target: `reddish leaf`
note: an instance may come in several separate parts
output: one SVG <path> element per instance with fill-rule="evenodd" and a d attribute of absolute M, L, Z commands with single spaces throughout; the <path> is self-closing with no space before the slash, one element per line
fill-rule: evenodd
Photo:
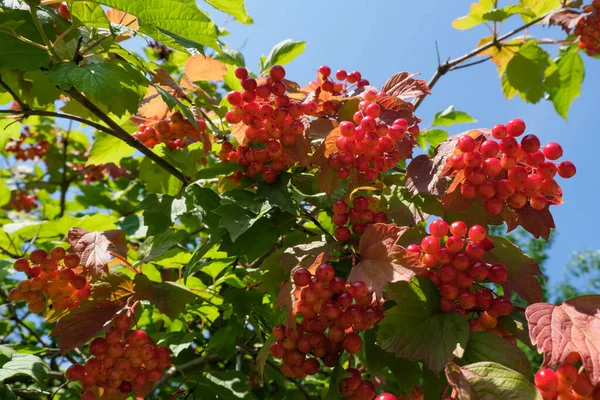
<path fill-rule="evenodd" d="M 139 31 L 139 24 L 136 17 L 134 15 L 115 9 L 108 9 L 106 12 L 107 19 L 111 22 L 117 24 L 122 25 L 134 31 Z M 115 41 L 120 42 L 128 39 L 132 37 L 132 33 L 128 32 L 125 32 L 116 37 Z"/>
<path fill-rule="evenodd" d="M 342 181 L 338 176 L 336 171 L 326 166 L 320 169 L 317 177 L 320 189 L 328 195 L 332 195 L 340 185 Z"/>
<path fill-rule="evenodd" d="M 410 162 L 407 168 L 406 175 L 406 186 L 411 194 L 432 194 L 436 196 L 441 196 L 445 193 L 448 186 L 447 178 L 440 179 L 440 174 L 446 162 L 440 162 L 441 157 L 436 160 L 426 155 L 419 155 Z"/>
<path fill-rule="evenodd" d="M 548 303 L 539 303 L 530 305 L 525 312 L 529 325 L 529 334 L 532 342 L 544 356 L 543 366 L 550 366 L 564 361 L 570 352 L 579 352 L 582 362 L 592 382 L 596 384 L 600 382 L 600 295 L 588 295 L 574 298 L 565 302 L 559 306 Z"/>
<path fill-rule="evenodd" d="M 227 66 L 222 62 L 199 54 L 189 58 L 186 62 L 184 69 L 186 74 L 190 81 L 194 82 L 203 81 L 223 81 L 223 75 L 227 73 Z"/>
<path fill-rule="evenodd" d="M 51 335 L 56 337 L 62 354 L 66 354 L 76 348 L 82 346 L 90 339 L 101 332 L 108 330 L 111 320 L 121 308 L 116 304 L 110 301 L 101 300 L 84 301 L 79 308 L 62 318 L 55 327 Z"/>
<path fill-rule="evenodd" d="M 419 255 L 407 252 L 405 248 L 396 244 L 401 235 L 407 231 L 408 227 L 399 227 L 394 224 L 384 224 L 378 223 L 369 227 L 361 237 L 359 245 L 360 262 L 352 268 L 349 278 L 349 282 L 361 281 L 365 282 L 371 291 L 375 292 L 376 296 L 382 296 L 384 287 L 389 283 L 401 281 L 410 281 L 415 274 L 415 270 L 422 268 Z"/>
<path fill-rule="evenodd" d="M 196 93 L 205 98 L 212 104 L 217 105 L 218 101 L 212 96 L 199 86 L 190 81 L 187 76 L 183 75 L 180 80 L 180 86 L 184 89 L 190 92 Z"/>
<path fill-rule="evenodd" d="M 329 157 L 334 154 L 338 154 L 339 150 L 336 145 L 337 139 L 341 136 L 341 132 L 339 126 L 330 131 L 326 138 L 324 142 L 324 149 L 325 149 L 324 153 L 325 157 Z"/>
<path fill-rule="evenodd" d="M 375 101 L 381 106 L 382 110 L 380 117 L 381 120 L 391 125 L 397 118 L 402 118 L 407 120 L 410 127 L 422 121 L 414 115 L 414 107 L 412 104 L 393 96 L 385 96 Z"/>
<path fill-rule="evenodd" d="M 295 268 L 303 268 L 308 269 L 314 262 L 313 258 L 318 256 L 323 253 L 332 251 L 335 246 L 327 242 L 318 241 L 310 243 L 297 245 L 285 250 L 281 257 L 281 266 L 288 275 Z"/>
<path fill-rule="evenodd" d="M 318 118 L 310 123 L 310 129 L 309 131 L 311 140 L 320 139 L 325 139 L 334 129 L 338 127 L 339 123 L 336 121 L 325 118 Z"/>
<path fill-rule="evenodd" d="M 108 252 L 112 252 L 126 258 L 127 252 L 127 244 L 124 231 L 116 230 L 89 232 L 81 228 L 71 228 L 67 234 L 67 240 L 71 246 L 68 251 L 78 254 L 81 258 L 81 264 L 85 275 L 89 275 L 95 278 L 99 277 L 106 268 L 112 258 Z"/>
<path fill-rule="evenodd" d="M 187 100 L 191 102 L 183 89 L 170 75 L 167 70 L 161 67 L 155 70 L 152 82 L 160 84 L 162 88 L 162 86 L 166 86 L 172 89 L 171 93 L 174 97 L 178 98 L 182 98 Z"/>
<path fill-rule="evenodd" d="M 580 19 L 584 18 L 592 13 L 580 13 L 574 10 L 570 9 L 560 9 L 545 18 L 544 23 L 548 25 L 559 25 L 567 34 L 571 32 L 575 27 Z"/>
<path fill-rule="evenodd" d="M 414 98 L 420 98 L 431 93 L 429 88 L 425 80 L 417 80 L 412 78 L 418 74 L 414 74 L 407 72 L 399 72 L 390 77 L 384 84 L 381 90 L 391 96 L 397 97 L 403 100 Z"/>
<path fill-rule="evenodd" d="M 91 284 L 91 298 L 94 300 L 108 300 L 123 305 L 128 298 L 135 293 L 132 280 L 125 274 L 113 271 L 113 272 L 107 274 L 103 274 Z"/>
<path fill-rule="evenodd" d="M 305 268 L 313 274 L 316 272 L 316 269 L 319 265 L 328 261 L 329 257 L 327 253 L 321 252 L 315 259 L 311 265 L 307 268 L 302 264 L 295 266 L 290 272 L 290 280 L 284 282 L 281 286 L 279 294 L 275 302 L 275 306 L 279 308 L 285 306 L 287 313 L 287 325 L 295 328 L 297 311 L 296 306 L 297 303 L 300 298 L 300 293 L 303 288 L 296 287 L 291 280 L 291 276 L 296 269 Z"/>
<path fill-rule="evenodd" d="M 146 95 L 142 101 L 138 110 L 139 115 L 147 119 L 154 119 L 159 120 L 164 119 L 167 115 L 169 111 L 169 107 L 164 101 L 161 96 L 153 85 L 150 85 Z M 140 120 L 140 123 L 144 121 L 145 120 Z"/>
<path fill-rule="evenodd" d="M 552 229 L 556 227 L 551 213 L 548 207 L 541 210 L 535 210 L 528 204 L 524 207 L 516 210 L 511 207 L 505 206 L 500 214 L 507 223 L 509 232 L 513 230 L 520 225 L 529 232 L 536 238 L 541 237 L 548 241 Z"/>
<path fill-rule="evenodd" d="M 231 133 L 231 134 L 236 140 L 240 146 L 247 146 L 249 143 L 249 141 L 245 134 L 245 131 L 247 127 L 243 122 L 240 122 L 231 126 L 230 125 Z"/>
<path fill-rule="evenodd" d="M 494 236 L 490 236 L 494 244 L 494 248 L 485 254 L 484 259 L 487 263 L 494 264 L 498 263 L 504 265 L 508 272 L 508 280 L 502 285 L 505 291 L 505 295 L 510 296 L 513 290 L 526 301 L 531 304 L 542 300 L 542 288 L 540 282 L 534 277 L 543 275 L 537 262 L 522 252 L 522 250 L 508 239 L 503 237 Z"/>
<path fill-rule="evenodd" d="M 152 282 L 144 274 L 137 274 L 134 280 L 135 300 L 148 300 L 163 313 L 172 318 L 178 317 L 181 312 L 185 311 L 186 305 L 190 304 L 199 299 L 198 294 L 190 290 L 186 287 L 177 283 L 168 281 L 160 283 Z"/>

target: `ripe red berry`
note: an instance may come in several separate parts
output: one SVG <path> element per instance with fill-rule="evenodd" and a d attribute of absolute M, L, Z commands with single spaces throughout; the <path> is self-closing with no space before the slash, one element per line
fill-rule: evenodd
<path fill-rule="evenodd" d="M 523 150 L 527 153 L 534 153 L 538 151 L 540 147 L 540 141 L 539 139 L 536 135 L 532 134 L 528 134 L 521 139 L 521 146 Z"/>
<path fill-rule="evenodd" d="M 21 258 L 19 259 L 17 259 L 14 264 L 14 269 L 19 272 L 25 272 L 29 270 L 29 262 L 27 259 Z"/>
<path fill-rule="evenodd" d="M 576 174 L 576 168 L 574 164 L 572 162 L 568 161 L 562 161 L 558 166 L 558 174 L 563 178 L 570 178 Z"/>
<path fill-rule="evenodd" d="M 463 135 L 458 139 L 457 144 L 458 149 L 464 152 L 471 152 L 475 150 L 477 145 L 475 139 L 470 136 L 466 135 Z"/>
<path fill-rule="evenodd" d="M 352 297 L 356 299 L 364 297 L 368 295 L 368 289 L 367 285 L 363 282 L 362 281 L 359 281 L 352 283 L 349 288 L 349 292 Z"/>
<path fill-rule="evenodd" d="M 308 270 L 304 269 L 299 269 L 293 272 L 293 280 L 295 285 L 302 287 L 307 286 L 310 282 L 312 278 L 311 274 Z"/>
<path fill-rule="evenodd" d="M 464 237 L 467 233 L 467 226 L 464 222 L 460 221 L 455 221 L 457 222 L 453 222 L 450 226 L 450 232 L 455 236 Z"/>
<path fill-rule="evenodd" d="M 468 232 L 468 236 L 471 241 L 478 242 L 482 241 L 487 235 L 487 231 L 486 230 L 483 226 L 479 225 L 475 225 L 470 228 Z"/>
<path fill-rule="evenodd" d="M 525 122 L 521 119 L 517 118 L 510 120 L 506 125 L 507 134 L 514 137 L 522 135 L 525 132 L 526 128 Z"/>
<path fill-rule="evenodd" d="M 421 240 L 421 247 L 424 252 L 428 254 L 436 254 L 438 253 L 440 249 L 440 245 L 439 238 L 437 238 L 433 236 L 427 236 Z"/>
<path fill-rule="evenodd" d="M 573 365 L 569 364 L 563 364 L 557 367 L 556 372 L 559 380 L 563 383 L 569 386 L 573 385 L 577 380 L 578 374 L 577 369 Z"/>
<path fill-rule="evenodd" d="M 336 228 L 334 232 L 334 236 L 336 240 L 344 242 L 349 240 L 351 236 L 351 232 L 350 229 L 344 226 L 343 226 Z"/>
<path fill-rule="evenodd" d="M 39 264 L 46 259 L 48 255 L 47 252 L 41 249 L 38 249 L 33 251 L 30 255 L 30 261 L 34 264 Z"/>
<path fill-rule="evenodd" d="M 343 348 L 349 353 L 352 354 L 356 354 L 361 349 L 362 345 L 362 340 L 360 336 L 358 334 L 354 333 L 350 333 L 346 335 L 342 341 Z"/>
<path fill-rule="evenodd" d="M 85 373 L 85 369 L 83 365 L 77 364 L 73 364 L 67 369 L 66 374 L 67 379 L 71 380 L 72 381 L 79 381 L 84 377 Z"/>
<path fill-rule="evenodd" d="M 507 270 L 505 266 L 501 264 L 494 264 L 489 268 L 488 279 L 493 283 L 500 284 L 504 283 L 507 279 L 508 278 L 508 274 Z"/>
<path fill-rule="evenodd" d="M 500 150 L 507 155 L 511 155 L 517 151 L 519 147 L 518 143 L 515 138 L 511 136 L 507 136 L 500 141 Z"/>
<path fill-rule="evenodd" d="M 107 354 L 109 345 L 105 339 L 103 338 L 95 338 L 90 344 L 88 348 L 88 350 L 93 356 L 100 357 L 106 354 Z"/>
<path fill-rule="evenodd" d="M 563 150 L 561 145 L 555 142 L 551 142 L 545 145 L 543 151 L 545 157 L 550 160 L 557 160 L 558 158 L 562 157 L 563 154 Z"/>
<path fill-rule="evenodd" d="M 276 65 L 271 68 L 270 73 L 269 73 L 271 78 L 276 82 L 283 80 L 285 76 L 286 73 L 285 68 L 279 65 Z"/>
<path fill-rule="evenodd" d="M 80 256 L 74 253 L 73 254 L 69 254 L 65 256 L 64 261 L 65 266 L 72 269 L 78 267 L 80 262 Z"/>
<path fill-rule="evenodd" d="M 333 268 L 330 264 L 322 264 L 317 267 L 316 272 L 315 274 L 317 279 L 324 282 L 329 282 L 334 278 L 335 274 L 335 272 Z"/>
<path fill-rule="evenodd" d="M 66 252 L 64 248 L 60 247 L 56 247 L 52 249 L 50 253 L 50 258 L 56 261 L 60 261 L 63 260 L 66 254 Z"/>
<path fill-rule="evenodd" d="M 431 223 L 431 224 L 429 228 L 431 235 L 438 238 L 442 238 L 447 235 L 449 229 L 448 225 L 445 221 L 441 220 L 436 220 Z"/>
<path fill-rule="evenodd" d="M 492 132 L 492 136 L 497 139 L 502 139 L 507 135 L 507 131 L 506 127 L 502 124 L 498 124 L 493 127 Z"/>
<path fill-rule="evenodd" d="M 534 379 L 536 386 L 540 389 L 544 391 L 555 391 L 558 385 L 558 378 L 556 374 L 553 370 L 547 368 L 538 371 L 535 375 Z"/>
<path fill-rule="evenodd" d="M 147 344 L 149 340 L 148 336 L 146 332 L 142 330 L 133 330 L 130 334 L 128 340 L 129 344 L 133 346 L 138 348 L 142 347 Z"/>
<path fill-rule="evenodd" d="M 235 76 L 239 79 L 242 80 L 248 77 L 249 76 L 248 73 L 247 69 L 243 67 L 237 67 L 234 72 Z"/>

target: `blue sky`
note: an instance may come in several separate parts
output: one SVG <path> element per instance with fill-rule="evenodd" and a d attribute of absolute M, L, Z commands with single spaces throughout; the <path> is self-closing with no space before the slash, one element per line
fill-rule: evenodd
<path fill-rule="evenodd" d="M 429 79 L 437 65 L 435 45 L 437 39 L 442 59 L 459 56 L 473 49 L 481 37 L 490 35 L 484 25 L 468 31 L 456 31 L 450 26 L 453 19 L 466 14 L 472 1 L 467 1 L 335 0 L 318 1 L 246 0 L 246 8 L 254 20 L 254 25 L 241 25 L 211 10 L 214 19 L 232 33 L 224 39 L 232 47 L 242 51 L 250 68 L 256 69 L 261 54 L 268 54 L 272 46 L 284 39 L 303 40 L 308 42 L 305 53 L 285 67 L 288 77 L 302 84 L 314 78 L 316 69 L 324 63 L 334 69 L 359 70 L 373 85 L 380 86 L 390 75 L 400 71 L 421 72 L 422 78 Z M 515 117 L 523 118 L 528 126 L 528 132 L 537 134 L 543 143 L 557 141 L 563 145 L 565 157 L 577 164 L 578 172 L 574 178 L 560 181 L 564 191 L 565 204 L 551 208 L 558 230 L 546 269 L 552 283 L 556 283 L 564 273 L 572 252 L 586 248 L 599 249 L 595 228 L 600 224 L 600 214 L 596 212 L 600 193 L 598 171 L 600 140 L 595 119 L 600 108 L 596 91 L 600 88 L 600 60 L 585 58 L 586 76 L 580 97 L 573 103 L 567 124 L 554 110 L 551 102 L 542 102 L 536 105 L 527 104 L 518 99 L 505 100 L 495 66 L 489 63 L 452 72 L 441 79 L 416 113 L 423 121 L 422 128 L 430 124 L 434 113 L 451 105 L 472 115 L 478 123 L 451 127 L 450 133 L 458 133 L 471 128 L 492 126 Z M 535 28 L 530 34 L 540 37 L 565 38 L 558 27 L 549 28 Z M 517 17 L 513 17 L 515 22 L 501 31 L 507 32 L 522 21 Z M 546 46 L 546 50 L 555 55 L 557 46 Z M 500 6 L 510 4 L 501 0 Z"/>

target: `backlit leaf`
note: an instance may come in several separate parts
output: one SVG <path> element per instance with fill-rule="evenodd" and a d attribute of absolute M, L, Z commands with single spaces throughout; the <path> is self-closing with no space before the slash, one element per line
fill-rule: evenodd
<path fill-rule="evenodd" d="M 577 45 L 571 45 L 568 50 L 561 53 L 556 63 L 560 78 L 560 83 L 558 87 L 548 89 L 549 94 L 556 111 L 566 120 L 570 106 L 575 98 L 579 97 L 584 75 L 584 64 L 578 49 Z"/>
<path fill-rule="evenodd" d="M 188 78 L 191 82 L 204 81 L 223 81 L 223 75 L 227 73 L 227 67 L 223 62 L 201 55 L 196 55 L 187 59 L 185 66 L 185 72 Z"/>
<path fill-rule="evenodd" d="M 267 57 L 262 69 L 263 72 L 269 70 L 273 66 L 277 64 L 284 65 L 290 62 L 300 55 L 304 50 L 306 46 L 306 42 L 302 41 L 294 41 L 290 39 L 287 39 L 275 45 Z"/>
<path fill-rule="evenodd" d="M 118 230 L 114 230 L 90 232 L 81 228 L 70 228 L 67 234 L 67 240 L 71 247 L 67 250 L 80 256 L 84 274 L 94 277 L 98 277 L 105 269 L 112 258 L 109 252 L 112 252 L 126 258 L 127 254 L 127 244 L 124 231 Z"/>
<path fill-rule="evenodd" d="M 468 344 L 460 364 L 472 364 L 478 362 L 489 361 L 498 363 L 520 373 L 529 379 L 532 379 L 531 365 L 524 353 L 515 345 L 502 338 L 487 332 L 471 332 Z"/>
<path fill-rule="evenodd" d="M 397 97 L 403 100 L 414 98 L 420 98 L 431 93 L 425 80 L 413 79 L 416 74 L 412 74 L 408 72 L 400 72 L 391 76 L 384 84 L 381 89 L 381 91 L 387 93 L 387 95 Z"/>
<path fill-rule="evenodd" d="M 455 124 L 466 123 L 472 123 L 477 121 L 466 113 L 466 112 L 455 110 L 453 104 L 446 109 L 435 114 L 434 119 L 432 123 L 433 126 L 450 126 Z"/>
<path fill-rule="evenodd" d="M 505 75 L 509 84 L 520 93 L 521 98 L 531 103 L 536 103 L 544 96 L 544 83 L 546 76 L 546 70 L 550 64 L 549 54 L 536 43 L 531 41 L 524 44 L 509 62 L 506 67 Z"/>
<path fill-rule="evenodd" d="M 484 22 L 483 15 L 494 8 L 494 0 L 480 0 L 480 1 L 471 5 L 470 10 L 468 15 L 456 19 L 452 22 L 452 26 L 456 29 L 461 30 L 465 30 L 470 29 Z"/>
<path fill-rule="evenodd" d="M 239 22 L 245 24 L 252 24 L 253 20 L 247 13 L 244 6 L 244 0 L 204 0 L 209 4 L 219 10 L 232 16 Z"/>
<path fill-rule="evenodd" d="M 90 151 L 89 157 L 85 165 L 87 166 L 94 165 L 100 165 L 112 163 L 119 165 L 122 158 L 130 157 L 135 152 L 135 148 L 130 146 L 122 140 L 103 132 L 97 131 L 95 135 L 95 139 L 92 144 Z"/>

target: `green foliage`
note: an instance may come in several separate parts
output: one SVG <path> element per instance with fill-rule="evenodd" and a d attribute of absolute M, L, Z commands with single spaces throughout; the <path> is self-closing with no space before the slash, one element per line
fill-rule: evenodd
<path fill-rule="evenodd" d="M 434 117 L 432 124 L 434 126 L 450 126 L 455 124 L 466 123 L 473 123 L 478 121 L 470 116 L 466 112 L 455 110 L 453 104 L 446 109 L 442 111 L 437 112 Z"/>
<path fill-rule="evenodd" d="M 290 39 L 287 39 L 275 45 L 267 57 L 261 60 L 260 68 L 261 72 L 268 71 L 275 64 L 284 65 L 290 62 L 304 52 L 307 43 L 303 41 L 294 41 Z"/>

